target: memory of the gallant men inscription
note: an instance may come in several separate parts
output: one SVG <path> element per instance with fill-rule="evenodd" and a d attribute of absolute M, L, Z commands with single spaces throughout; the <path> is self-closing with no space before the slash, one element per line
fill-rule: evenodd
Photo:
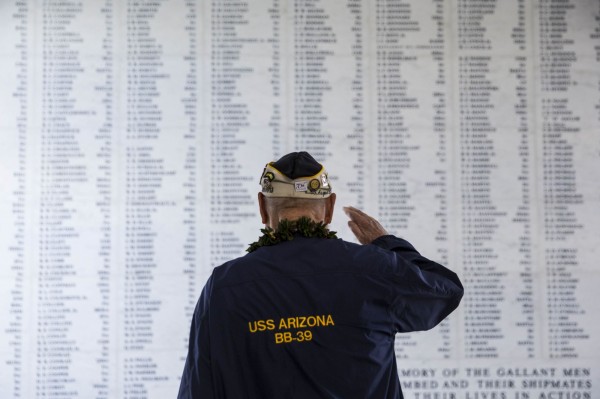
<path fill-rule="evenodd" d="M 433 331 L 396 336 L 399 373 L 407 399 L 588 399 L 600 397 L 600 183 L 600 0 L 219 0 L 59 0 L 5 0 L 0 7 L 0 398 L 163 398 L 175 396 L 184 360 L 190 319 L 199 293 L 212 268 L 242 253 L 261 228 L 255 197 L 263 164 L 293 150 L 307 150 L 328 166 L 340 205 L 352 204 L 377 216 L 390 231 L 407 238 L 425 254 L 459 272 L 467 290 L 461 308 Z M 348 240 L 352 237 L 339 211 L 331 228 Z"/>

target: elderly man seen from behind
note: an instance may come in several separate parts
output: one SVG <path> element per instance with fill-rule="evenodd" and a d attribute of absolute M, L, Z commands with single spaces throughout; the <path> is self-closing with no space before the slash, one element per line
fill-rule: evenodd
<path fill-rule="evenodd" d="M 306 152 L 294 152 L 266 165 L 261 176 L 261 189 L 258 200 L 262 221 L 265 225 L 262 236 L 250 246 L 248 254 L 215 268 L 203 290 L 192 320 L 188 351 L 178 398 L 250 398 L 255 399 L 322 398 L 365 399 L 402 398 L 394 350 L 395 334 L 430 329 L 438 324 L 458 306 L 464 290 L 456 274 L 444 267 L 424 257 L 407 241 L 387 233 L 378 221 L 353 207 L 343 208 L 349 218 L 349 226 L 361 245 L 339 239 L 327 227 L 332 218 L 336 198 L 325 168 Z"/>

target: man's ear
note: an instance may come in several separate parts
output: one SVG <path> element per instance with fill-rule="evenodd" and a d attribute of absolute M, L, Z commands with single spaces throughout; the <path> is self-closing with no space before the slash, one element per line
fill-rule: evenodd
<path fill-rule="evenodd" d="M 259 192 L 258 195 L 258 200 L 260 213 L 263 225 L 267 225 L 269 221 L 268 211 L 267 213 L 265 197 L 263 193 Z"/>
<path fill-rule="evenodd" d="M 327 198 L 326 197 L 325 212 L 325 224 L 327 225 L 331 223 L 333 217 L 333 213 L 336 199 L 336 195 L 337 194 L 333 193 Z"/>

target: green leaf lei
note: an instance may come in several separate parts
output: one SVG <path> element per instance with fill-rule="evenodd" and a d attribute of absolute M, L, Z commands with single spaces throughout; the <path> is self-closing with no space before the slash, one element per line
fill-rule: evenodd
<path fill-rule="evenodd" d="M 282 242 L 292 240 L 296 234 L 310 238 L 316 238 L 337 239 L 336 231 L 330 231 L 323 222 L 316 222 L 307 217 L 302 217 L 294 221 L 284 220 L 280 221 L 276 230 L 267 227 L 260 230 L 263 234 L 257 241 L 249 245 L 247 252 L 252 252 L 261 247 L 275 245 Z"/>

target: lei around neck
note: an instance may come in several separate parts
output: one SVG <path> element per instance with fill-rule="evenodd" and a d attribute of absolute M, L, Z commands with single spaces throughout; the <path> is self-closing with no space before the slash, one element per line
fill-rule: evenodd
<path fill-rule="evenodd" d="M 309 238 L 316 238 L 337 239 L 336 231 L 330 231 L 323 222 L 316 222 L 307 217 L 302 217 L 294 221 L 284 220 L 280 221 L 275 231 L 269 227 L 261 229 L 263 235 L 255 242 L 249 245 L 247 252 L 252 252 L 261 247 L 275 245 L 282 242 L 293 240 L 295 235 L 300 235 Z"/>

